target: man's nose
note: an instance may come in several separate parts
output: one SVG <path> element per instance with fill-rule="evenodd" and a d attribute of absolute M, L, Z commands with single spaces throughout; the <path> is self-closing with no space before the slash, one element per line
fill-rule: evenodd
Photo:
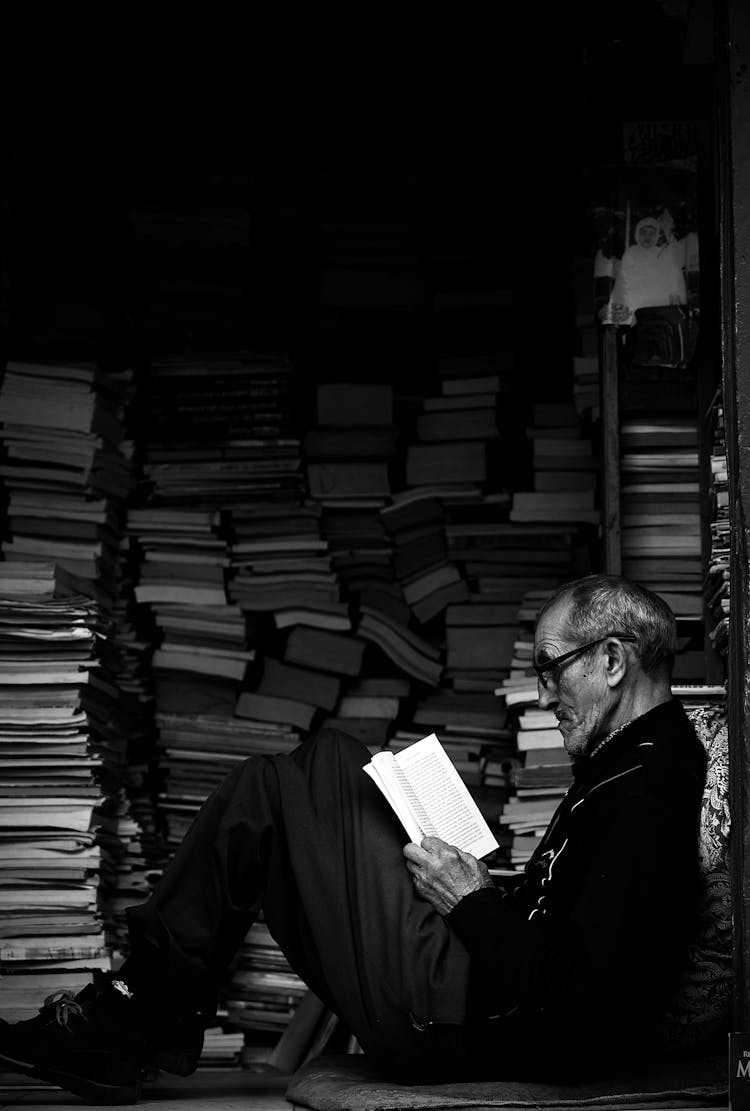
<path fill-rule="evenodd" d="M 551 690 L 544 687 L 540 681 L 538 681 L 538 704 L 540 709 L 546 710 L 552 707 L 557 701 L 557 697 L 554 688 Z"/>

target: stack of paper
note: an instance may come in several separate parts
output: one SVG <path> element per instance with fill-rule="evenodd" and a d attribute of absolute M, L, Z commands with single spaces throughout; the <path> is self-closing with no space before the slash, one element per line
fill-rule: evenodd
<path fill-rule="evenodd" d="M 40 1001 L 39 983 L 44 980 L 42 995 L 89 979 L 86 970 L 111 963 L 97 903 L 102 850 L 96 836 L 104 759 L 88 712 L 106 701 L 109 689 L 97 666 L 96 641 L 104 630 L 98 608 L 89 598 L 68 593 L 52 567 L 41 580 L 45 563 L 27 566 L 29 580 L 41 584 L 29 595 L 14 590 L 11 578 L 0 579 L 0 766 L 3 770 L 0 797 L 0 967 L 3 977 L 4 1018 L 26 1018 L 35 1013 Z"/>
<path fill-rule="evenodd" d="M 28 613 L 33 635 L 14 637 L 13 652 L 24 653 L 20 667 L 27 690 L 9 662 L 4 679 L 17 687 L 8 703 L 43 731 L 51 728 L 51 713 L 73 714 L 74 735 L 64 755 L 73 759 L 76 744 L 93 763 L 85 775 L 80 753 L 64 769 L 49 763 L 49 782 L 39 779 L 40 760 L 63 754 L 37 749 L 33 769 L 15 768 L 15 777 L 26 776 L 28 799 L 50 788 L 76 788 L 78 798 L 101 797 L 90 824 L 98 829 L 96 847 L 101 859 L 92 875 L 108 948 L 119 949 L 124 941 L 123 905 L 138 901 L 147 890 L 138 822 L 130 810 L 131 756 L 145 729 L 136 726 L 128 701 L 134 688 L 123 659 L 118 631 L 127 606 L 128 585 L 122 541 L 123 506 L 135 484 L 134 445 L 126 438 L 127 410 L 135 395 L 133 371 L 105 372 L 95 366 L 67 366 L 11 362 L 0 390 L 1 436 L 6 456 L 2 474 L 8 493 L 8 540 L 3 543 L 0 596 L 8 602 L 38 603 L 40 608 Z M 81 596 L 71 617 L 64 610 L 73 595 Z M 90 815 L 81 812 L 79 823 L 89 837 Z M 34 723 L 27 715 L 35 708 L 44 711 L 42 720 Z M 63 716 L 55 726 L 58 731 L 71 722 Z M 142 708 L 146 705 L 143 689 L 135 697 Z M 74 661 L 83 676 L 69 670 Z"/>

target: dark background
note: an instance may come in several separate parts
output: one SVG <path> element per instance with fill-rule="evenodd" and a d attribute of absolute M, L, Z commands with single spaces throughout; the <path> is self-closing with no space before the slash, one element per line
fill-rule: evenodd
<path fill-rule="evenodd" d="M 566 392 L 575 352 L 573 258 L 594 252 L 589 200 L 598 168 L 620 160 L 622 119 L 710 117 L 714 31 L 706 4 L 638 0 L 627 5 L 583 4 L 563 12 L 498 4 L 276 2 L 242 14 L 213 12 L 161 21 L 136 9 L 109 15 L 110 23 L 22 29 L 9 52 L 0 306 L 3 356 L 14 358 L 98 358 L 106 364 L 134 363 L 144 369 L 159 353 L 269 347 L 285 350 L 312 375 L 382 375 L 402 380 L 430 377 L 438 351 L 514 352 L 521 379 L 532 371 L 538 386 Z M 445 252 L 463 255 L 460 279 L 487 290 L 487 305 L 453 314 L 436 311 L 435 297 L 445 276 L 434 260 Z M 351 264 L 358 273 L 354 284 L 340 274 Z"/>

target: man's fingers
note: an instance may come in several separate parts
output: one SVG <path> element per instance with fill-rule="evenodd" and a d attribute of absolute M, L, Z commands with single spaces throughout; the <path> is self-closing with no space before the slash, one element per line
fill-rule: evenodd
<path fill-rule="evenodd" d="M 430 854 L 418 845 L 412 842 L 408 842 L 403 849 L 403 853 L 407 860 L 413 862 L 418 865 L 424 865 L 430 859 Z"/>
<path fill-rule="evenodd" d="M 436 854 L 442 850 L 450 847 L 446 842 L 436 837 L 428 836 L 422 839 L 421 846 L 429 853 Z"/>

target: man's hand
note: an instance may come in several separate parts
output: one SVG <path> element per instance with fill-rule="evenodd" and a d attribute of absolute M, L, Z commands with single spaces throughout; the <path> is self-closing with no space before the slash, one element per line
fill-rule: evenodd
<path fill-rule="evenodd" d="M 417 893 L 428 901 L 440 915 L 445 916 L 468 894 L 481 888 L 494 886 L 486 866 L 473 856 L 435 837 L 425 837 L 419 846 L 410 842 L 402 849 Z"/>

